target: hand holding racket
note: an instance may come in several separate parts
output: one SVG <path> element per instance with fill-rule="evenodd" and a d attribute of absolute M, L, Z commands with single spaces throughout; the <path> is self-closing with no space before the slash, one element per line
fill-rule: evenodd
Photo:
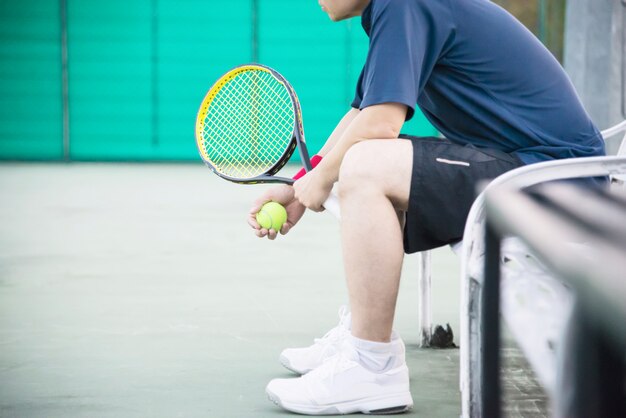
<path fill-rule="evenodd" d="M 271 68 L 257 64 L 250 64 L 237 67 L 224 74 L 211 88 L 202 102 L 196 120 L 196 140 L 201 157 L 210 169 L 221 178 L 240 184 L 275 183 L 293 184 L 294 180 L 275 175 L 282 169 L 294 152 L 298 148 L 301 161 L 306 171 L 311 171 L 311 163 L 305 141 L 300 104 L 294 90 L 284 77 Z M 338 218 L 340 214 L 338 199 L 332 192 L 322 206 Z"/>

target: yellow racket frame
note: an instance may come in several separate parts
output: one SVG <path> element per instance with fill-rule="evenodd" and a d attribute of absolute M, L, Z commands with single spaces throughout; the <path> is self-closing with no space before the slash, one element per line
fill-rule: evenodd
<path fill-rule="evenodd" d="M 196 118 L 195 133 L 197 146 L 202 158 L 209 168 L 222 178 L 239 183 L 257 183 L 278 182 L 291 184 L 293 180 L 274 176 L 288 161 L 298 145 L 302 161 L 307 169 L 310 169 L 310 160 L 305 145 L 301 108 L 294 90 L 284 77 L 269 67 L 258 64 L 245 64 L 232 69 L 219 78 L 206 94 L 201 104 Z M 258 71 L 270 74 L 274 79 L 284 86 L 289 95 L 294 112 L 294 121 L 292 138 L 285 150 L 277 162 L 262 174 L 251 178 L 241 178 L 232 176 L 222 170 L 211 161 L 211 157 L 207 152 L 205 145 L 206 140 L 204 136 L 208 115 L 212 104 L 218 93 L 234 79 L 241 74 L 250 71 Z"/>

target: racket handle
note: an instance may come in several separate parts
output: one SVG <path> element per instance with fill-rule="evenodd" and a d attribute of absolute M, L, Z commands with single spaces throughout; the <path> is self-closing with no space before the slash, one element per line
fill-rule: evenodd
<path fill-rule="evenodd" d="M 340 220 L 341 216 L 340 211 L 339 199 L 335 193 L 333 192 L 332 191 L 326 200 L 323 204 L 323 206 L 325 209 L 339 220 Z"/>

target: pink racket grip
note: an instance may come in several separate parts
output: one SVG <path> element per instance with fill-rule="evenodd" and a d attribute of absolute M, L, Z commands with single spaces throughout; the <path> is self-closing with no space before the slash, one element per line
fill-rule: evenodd
<path fill-rule="evenodd" d="M 312 169 L 316 167 L 321 161 L 323 157 L 319 155 L 314 155 L 310 160 L 311 165 Z M 306 172 L 305 168 L 303 167 L 293 176 L 293 180 L 297 180 L 304 176 Z"/>
<path fill-rule="evenodd" d="M 337 220 L 341 220 L 341 214 L 340 210 L 339 199 L 335 193 L 331 191 L 331 193 L 323 204 L 324 209 L 337 218 Z"/>

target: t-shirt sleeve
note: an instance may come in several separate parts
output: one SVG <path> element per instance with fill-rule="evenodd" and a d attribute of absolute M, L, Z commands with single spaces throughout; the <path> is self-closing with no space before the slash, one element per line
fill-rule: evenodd
<path fill-rule="evenodd" d="M 408 107 L 406 121 L 413 116 L 417 100 L 436 63 L 444 51 L 447 43 L 453 35 L 453 19 L 449 16 L 441 16 L 449 12 L 447 8 L 431 6 L 436 2 L 421 0 L 377 0 L 372 2 L 370 40 L 367 59 L 358 81 L 352 107 L 362 109 L 376 104 L 389 103 L 401 103 Z"/>

